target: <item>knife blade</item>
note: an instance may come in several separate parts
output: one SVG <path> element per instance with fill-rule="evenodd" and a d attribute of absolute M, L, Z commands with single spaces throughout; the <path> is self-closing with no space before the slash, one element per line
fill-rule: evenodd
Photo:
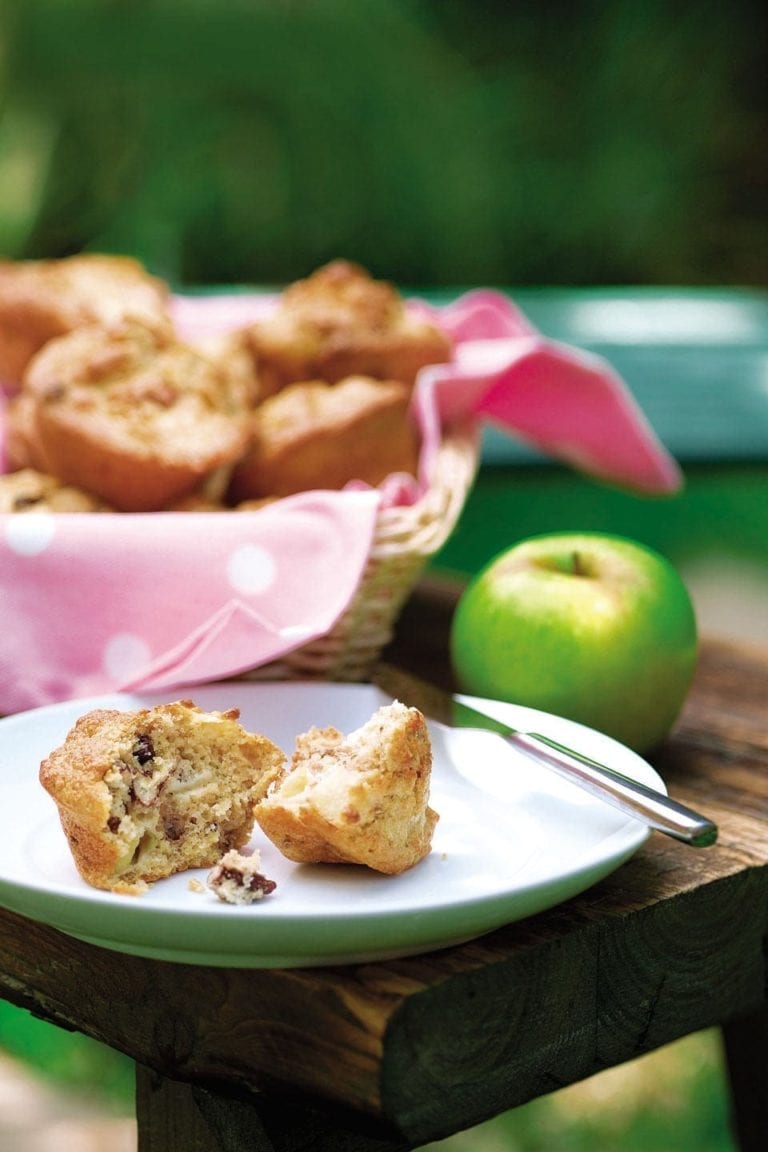
<path fill-rule="evenodd" d="M 716 843 L 718 827 L 708 818 L 657 790 L 541 733 L 517 730 L 469 704 L 465 698 L 448 692 L 389 665 L 381 664 L 373 671 L 372 680 L 386 694 L 420 710 L 427 718 L 454 728 L 471 728 L 494 732 L 512 748 L 540 766 L 544 767 L 571 781 L 601 800 L 653 829 L 694 847 L 705 847 Z"/>

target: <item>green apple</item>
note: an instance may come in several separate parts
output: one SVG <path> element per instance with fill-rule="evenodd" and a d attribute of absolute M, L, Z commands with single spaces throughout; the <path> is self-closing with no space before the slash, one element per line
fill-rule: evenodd
<path fill-rule="evenodd" d="M 647 546 L 618 536 L 591 532 L 546 534 L 523 541 L 502 552 L 470 581 L 458 603 L 451 629 L 451 658 L 460 687 L 473 695 L 505 700 L 571 718 L 612 736 L 639 752 L 657 745 L 672 728 L 688 692 L 696 664 L 698 646 L 695 614 L 686 585 L 671 562 Z"/>

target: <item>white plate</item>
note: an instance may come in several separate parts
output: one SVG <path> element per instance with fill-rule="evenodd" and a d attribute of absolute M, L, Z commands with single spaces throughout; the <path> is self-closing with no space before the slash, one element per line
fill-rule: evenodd
<path fill-rule="evenodd" d="M 140 708 L 172 697 L 119 694 L 53 705 L 0 720 L 0 905 L 91 943 L 125 953 L 187 963 L 247 968 L 305 966 L 372 961 L 428 951 L 465 941 L 566 900 L 614 870 L 642 845 L 649 830 L 553 774 L 534 766 L 494 737 L 431 725 L 434 755 L 431 803 L 440 815 L 430 856 L 401 876 L 387 877 L 356 866 L 297 866 L 287 861 L 256 828 L 252 843 L 261 850 L 263 871 L 278 883 L 274 894 L 249 906 L 224 905 L 212 893 L 189 890 L 190 877 L 206 880 L 206 871 L 188 872 L 157 883 L 143 897 L 120 896 L 90 888 L 77 874 L 54 805 L 37 780 L 40 761 L 59 744 L 78 717 L 93 707 Z M 242 724 L 265 734 L 290 754 L 296 734 L 314 725 L 334 725 L 346 733 L 364 722 L 387 697 L 370 684 L 226 684 L 193 689 L 188 693 L 204 710 L 240 707 Z M 484 701 L 479 703 L 516 727 L 536 729 L 663 791 L 665 786 L 650 765 L 617 742 L 570 721 L 515 706 Z"/>

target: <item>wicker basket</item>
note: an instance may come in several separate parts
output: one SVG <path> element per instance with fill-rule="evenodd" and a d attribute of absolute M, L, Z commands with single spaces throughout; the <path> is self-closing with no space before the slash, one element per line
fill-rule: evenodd
<path fill-rule="evenodd" d="M 436 457 L 433 480 L 423 497 L 413 505 L 383 509 L 379 514 L 370 554 L 355 596 L 330 632 L 279 659 L 245 674 L 248 680 L 319 679 L 341 681 L 359 681 L 367 678 L 381 651 L 391 638 L 398 614 L 426 564 L 448 538 L 459 518 L 478 466 L 479 453 L 477 432 L 473 426 L 460 426 L 446 432 Z"/>

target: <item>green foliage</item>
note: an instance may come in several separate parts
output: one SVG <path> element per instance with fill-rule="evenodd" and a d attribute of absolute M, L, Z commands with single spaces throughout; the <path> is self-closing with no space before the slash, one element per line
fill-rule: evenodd
<path fill-rule="evenodd" d="M 560 531 L 599 531 L 629 536 L 661 552 L 680 567 L 701 557 L 729 554 L 763 566 L 768 565 L 768 544 L 764 529 L 764 494 L 767 476 L 764 464 L 738 466 L 694 465 L 687 467 L 685 489 L 673 499 L 646 497 L 612 488 L 558 467 L 483 468 L 469 496 L 458 525 L 433 563 L 434 567 L 467 574 L 477 571 L 503 548 L 531 535 Z M 728 525 L 727 537 L 723 535 L 723 524 Z"/>
<path fill-rule="evenodd" d="M 768 266 L 764 203 L 766 168 L 762 7 L 747 0 L 636 4 L 633 0 L 446 2 L 439 0 L 308 0 L 291 4 L 248 0 L 7 0 L 0 30 L 0 249 L 13 256 L 62 255 L 85 248 L 132 252 L 175 283 L 277 282 L 292 279 L 333 256 L 346 255 L 403 284 L 762 283 Z"/>
<path fill-rule="evenodd" d="M 132 1061 L 125 1056 L 83 1035 L 64 1031 L 0 999 L 0 1048 L 34 1068 L 48 1080 L 63 1087 L 91 1093 L 96 1097 L 123 1111 L 132 1110 L 134 1095 L 134 1074 Z"/>

